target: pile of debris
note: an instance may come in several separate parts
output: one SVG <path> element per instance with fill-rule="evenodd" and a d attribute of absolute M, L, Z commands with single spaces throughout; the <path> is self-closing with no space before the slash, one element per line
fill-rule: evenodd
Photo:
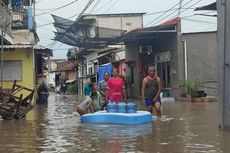
<path fill-rule="evenodd" d="M 34 92 L 34 88 L 33 90 L 16 84 L 16 81 L 14 81 L 12 88 L 8 91 L 4 90 L 0 88 L 0 115 L 1 115 L 3 119 L 19 119 L 24 118 L 29 111 L 32 110 L 33 106 L 31 104 L 33 98 Z M 29 94 L 28 95 L 24 97 L 23 94 L 20 94 L 22 90 L 26 90 Z"/>

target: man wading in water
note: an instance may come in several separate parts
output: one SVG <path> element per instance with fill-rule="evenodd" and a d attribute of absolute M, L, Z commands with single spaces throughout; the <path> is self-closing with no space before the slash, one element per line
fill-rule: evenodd
<path fill-rule="evenodd" d="M 147 107 L 148 111 L 152 113 L 153 109 L 155 109 L 157 117 L 161 115 L 160 104 L 161 106 L 160 93 L 162 89 L 161 84 L 161 79 L 157 76 L 156 75 L 156 71 L 155 67 L 151 66 L 149 67 L 148 68 L 148 76 L 143 79 L 142 84 L 142 99 L 143 103 L 145 103 Z"/>

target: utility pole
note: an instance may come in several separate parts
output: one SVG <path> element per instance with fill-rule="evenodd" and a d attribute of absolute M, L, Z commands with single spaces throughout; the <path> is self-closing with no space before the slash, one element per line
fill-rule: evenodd
<path fill-rule="evenodd" d="M 218 79 L 219 95 L 218 99 L 219 103 L 219 110 L 220 124 L 220 128 L 224 130 L 226 129 L 230 129 L 230 78 L 230 42 L 229 44 L 230 38 L 230 1 L 226 0 L 219 0 L 221 1 L 217 1 L 218 21 L 218 72 Z"/>
<path fill-rule="evenodd" d="M 2 27 L 1 32 L 1 89 L 3 89 L 3 63 L 4 65 L 3 60 L 3 44 L 4 34 L 4 30 Z"/>
<path fill-rule="evenodd" d="M 178 11 L 178 17 L 180 17 L 181 11 L 182 1 L 184 0 L 180 0 Z"/>

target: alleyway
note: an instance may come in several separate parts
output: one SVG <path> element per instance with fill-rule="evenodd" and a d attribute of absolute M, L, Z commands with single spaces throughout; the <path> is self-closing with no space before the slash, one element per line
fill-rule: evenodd
<path fill-rule="evenodd" d="M 100 153 L 105 152 L 130 152 L 177 153 L 208 152 L 213 153 L 230 152 L 230 146 L 228 145 L 230 138 L 230 134 L 218 130 L 217 115 L 217 103 L 198 103 L 194 104 L 182 102 L 165 102 L 162 107 L 163 117 L 159 120 L 155 120 L 150 124 L 130 126 L 114 125 L 94 125 L 80 124 L 78 113 L 73 113 L 79 101 L 76 96 L 70 96 L 50 95 L 48 105 L 37 105 L 35 109 L 28 114 L 26 120 L 13 121 L 4 121 L 0 120 L 0 129 L 1 133 L 0 138 L 0 152 L 8 153 L 19 153 L 24 152 L 28 153 L 43 152 L 96 152 Z"/>

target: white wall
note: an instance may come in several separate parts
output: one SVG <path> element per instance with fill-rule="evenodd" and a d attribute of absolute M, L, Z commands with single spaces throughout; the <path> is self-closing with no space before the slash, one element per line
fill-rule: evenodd
<path fill-rule="evenodd" d="M 95 59 L 98 57 L 98 53 L 97 52 L 93 52 L 91 53 L 86 56 L 87 66 L 87 74 L 93 74 L 95 73 L 94 69 L 95 70 L 94 62 L 98 62 L 98 59 Z M 89 72 L 89 68 L 92 68 L 92 73 Z"/>
<path fill-rule="evenodd" d="M 122 17 L 119 16 L 115 17 L 100 17 L 99 15 L 98 19 L 98 23 L 97 21 L 99 27 L 104 27 L 113 29 L 130 30 L 134 28 L 141 27 L 143 26 L 143 21 L 141 20 L 143 20 L 142 16 L 138 16 Z"/>
<path fill-rule="evenodd" d="M 132 86 L 130 87 L 128 93 L 129 91 L 129 96 L 136 98 L 138 98 L 140 95 L 140 82 L 139 65 L 139 55 L 138 48 L 139 48 L 138 46 L 139 44 L 135 42 L 131 42 L 133 43 L 127 43 L 126 46 L 126 52 L 125 59 L 128 61 L 135 61 L 134 68 L 134 84 L 130 85 Z M 127 64 L 126 67 L 126 75 L 129 76 L 130 76 L 130 66 L 129 68 Z"/>

